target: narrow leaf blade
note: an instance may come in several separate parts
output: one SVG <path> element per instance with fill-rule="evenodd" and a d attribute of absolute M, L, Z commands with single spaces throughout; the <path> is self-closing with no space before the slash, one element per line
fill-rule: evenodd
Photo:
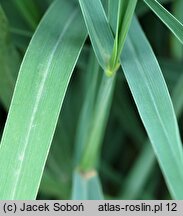
<path fill-rule="evenodd" d="M 112 52 L 113 44 L 114 41 L 111 29 L 110 28 L 102 5 L 100 0 L 94 0 L 90 1 L 86 0 L 79 0 L 80 5 L 85 21 L 91 41 L 96 55 L 99 63 L 104 70 L 105 71 Z"/>
<path fill-rule="evenodd" d="M 158 1 L 154 0 L 144 0 L 144 1 L 151 9 L 161 20 L 172 32 L 179 40 L 182 44 L 183 42 L 183 24 L 178 21 L 174 16 L 161 5 Z"/>

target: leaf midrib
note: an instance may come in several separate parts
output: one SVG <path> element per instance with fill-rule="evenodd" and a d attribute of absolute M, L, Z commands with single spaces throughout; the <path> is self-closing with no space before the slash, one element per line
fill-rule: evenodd
<path fill-rule="evenodd" d="M 78 11 L 77 7 L 73 12 L 71 16 L 69 17 L 68 21 L 64 26 L 63 30 L 58 39 L 57 42 L 53 48 L 51 53 L 50 56 L 49 60 L 47 64 L 47 68 L 45 71 L 41 84 L 40 84 L 38 93 L 36 99 L 35 105 L 33 109 L 33 113 L 30 120 L 30 123 L 27 130 L 27 134 L 24 147 L 22 151 L 19 155 L 18 157 L 20 161 L 18 171 L 16 169 L 15 172 L 17 177 L 14 181 L 14 189 L 12 192 L 12 198 L 14 198 L 16 193 L 18 183 L 21 176 L 20 175 L 22 168 L 26 150 L 29 143 L 29 140 L 32 128 L 33 128 L 33 123 L 35 119 L 36 114 L 39 106 L 44 89 L 44 84 L 45 86 L 47 75 L 48 77 L 50 67 L 56 51 L 60 43 L 60 42 L 64 36 L 64 35 L 68 30 L 70 25 L 74 19 L 78 12 Z"/>

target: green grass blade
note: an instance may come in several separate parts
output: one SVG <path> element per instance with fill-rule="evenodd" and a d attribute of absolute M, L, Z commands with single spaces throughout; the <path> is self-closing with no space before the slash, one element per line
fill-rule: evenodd
<path fill-rule="evenodd" d="M 109 76 L 114 74 L 113 73 L 119 68 L 119 58 L 123 48 L 125 42 L 126 36 L 128 32 L 136 5 L 137 4 L 137 0 L 130 0 L 128 1 L 124 0 L 120 0 L 115 2 L 111 1 L 110 0 L 109 10 L 111 9 L 113 13 L 115 7 L 113 6 L 116 2 L 118 5 L 118 10 L 113 14 L 114 18 L 116 13 L 117 13 L 117 23 L 115 35 L 115 39 L 113 49 L 110 60 L 109 66 L 107 73 Z"/>
<path fill-rule="evenodd" d="M 125 40 L 127 34 L 131 23 L 131 20 L 133 16 L 137 1 L 138 0 L 129 0 L 127 4 L 125 0 L 120 0 L 122 1 L 119 1 L 118 15 L 117 24 L 116 34 L 116 38 L 118 42 L 118 51 L 117 55 L 118 59 L 120 55 L 122 51 L 122 50 Z M 118 34 L 118 38 L 117 36 Z"/>
<path fill-rule="evenodd" d="M 71 80 L 62 106 L 62 110 L 58 121 L 51 147 L 48 157 L 46 165 L 46 169 L 45 169 L 43 174 L 41 187 L 39 191 L 46 193 L 46 189 L 53 197 L 54 194 L 55 199 L 68 199 L 70 198 L 72 178 L 73 166 L 73 160 L 70 159 L 73 158 L 75 138 L 75 133 L 78 120 L 78 115 L 72 115 L 74 106 L 74 113 L 79 113 L 80 109 L 80 100 L 83 101 L 83 97 L 81 91 L 85 92 L 86 90 L 82 87 L 86 85 L 83 79 L 83 74 L 86 78 L 89 73 L 82 73 L 80 70 L 78 75 L 78 73 L 73 74 L 73 76 Z M 86 66 L 87 60 L 83 56 L 86 52 L 83 53 L 83 49 L 81 54 L 80 59 L 84 60 Z M 50 173 L 50 178 L 48 178 L 48 170 Z M 78 60 L 77 65 L 78 67 Z"/>
<path fill-rule="evenodd" d="M 72 201 L 73 200 L 100 200 L 104 199 L 102 192 L 102 190 L 98 176 L 98 174 L 94 170 L 92 171 L 86 175 L 83 174 L 77 171 L 74 172 L 73 183 Z"/>
<path fill-rule="evenodd" d="M 171 50 L 174 57 L 181 60 L 183 55 L 183 46 L 180 46 L 180 44 L 174 36 L 175 35 L 171 35 Z M 182 0 L 178 0 L 173 2 L 173 13 L 176 18 L 182 23 L 183 23 L 183 12 L 182 14 L 183 8 L 183 2 Z"/>
<path fill-rule="evenodd" d="M 117 18 L 118 4 L 119 0 L 108 0 L 108 18 L 110 25 L 114 27 L 113 30 L 113 32 L 115 32 L 117 27 Z"/>
<path fill-rule="evenodd" d="M 90 1 L 86 0 L 79 0 L 80 5 L 85 21 L 91 41 L 95 53 L 99 63 L 103 69 L 105 71 L 112 52 L 113 44 L 114 41 L 112 32 L 108 23 L 102 4 L 100 0 L 94 0 Z"/>
<path fill-rule="evenodd" d="M 149 12 L 149 8 L 145 5 L 143 1 L 138 1 L 137 8 L 136 9 L 136 13 L 138 16 L 142 16 L 148 12 Z M 160 0 L 158 1 L 162 4 L 171 3 L 169 2 L 174 2 L 174 0 Z"/>
<path fill-rule="evenodd" d="M 0 24 L 1 28 L 0 41 L 0 66 L 1 64 L 0 73 L 0 98 L 3 103 L 4 106 L 8 111 L 11 100 L 13 93 L 14 88 L 16 79 L 18 72 L 20 61 L 18 54 L 13 45 L 11 39 L 9 32 L 9 27 L 8 22 L 2 9 L 0 5 Z"/>
<path fill-rule="evenodd" d="M 151 9 L 160 19 L 172 32 L 179 40 L 182 44 L 183 42 L 183 24 L 178 21 L 174 16 L 161 5 L 158 1 L 154 0 L 144 0 L 144 1 Z"/>
<path fill-rule="evenodd" d="M 9 113 L 1 143 L 0 154 L 0 180 L 1 184 L 0 191 L 0 199 L 35 199 L 39 186 L 46 159 L 53 136 L 59 114 L 68 84 L 74 67 L 86 37 L 86 29 L 81 15 L 78 8 L 67 1 L 63 0 L 56 0 L 42 20 L 30 44 L 21 67 Z M 61 8 L 65 9 L 60 13 Z M 49 28 L 49 35 L 47 33 Z"/>
<path fill-rule="evenodd" d="M 147 40 L 136 20 L 134 18 L 132 27 L 130 30 L 128 38 L 124 48 L 123 54 L 121 58 L 121 64 L 139 112 L 153 146 L 155 152 L 173 198 L 178 199 L 183 199 L 183 187 L 182 189 L 183 175 L 182 167 L 183 165 L 183 152 L 176 119 L 171 100 L 167 88 L 157 61 Z"/>
<path fill-rule="evenodd" d="M 140 154 L 134 165 L 127 176 L 124 184 L 122 188 L 123 188 L 121 194 L 123 195 L 119 198 L 122 199 L 134 199 L 141 198 L 140 196 L 143 190 L 148 177 L 152 170 L 152 168 L 156 160 L 153 150 L 150 145 L 151 145 L 150 141 L 146 141 L 145 145 Z M 183 108 L 183 98 L 181 94 L 183 90 L 183 75 L 181 75 L 179 79 L 175 85 L 172 94 L 172 100 L 177 118 L 179 118 L 181 114 L 181 112 Z M 174 70 L 170 72 L 174 72 Z"/>

